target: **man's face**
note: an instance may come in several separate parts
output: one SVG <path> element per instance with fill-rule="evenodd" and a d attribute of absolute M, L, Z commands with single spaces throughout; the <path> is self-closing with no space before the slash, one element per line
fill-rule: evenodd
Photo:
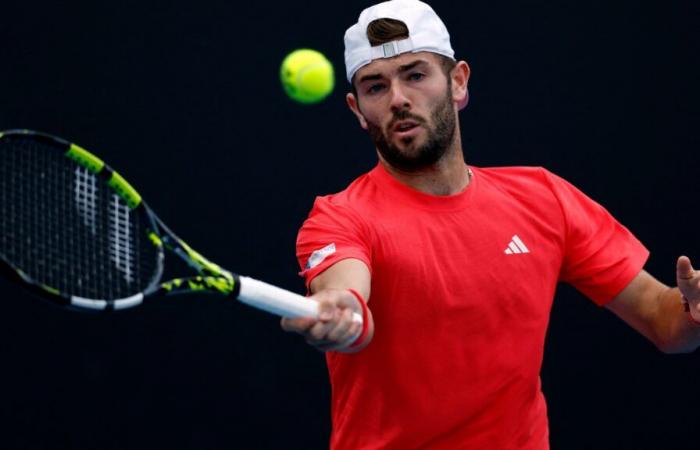
<path fill-rule="evenodd" d="M 435 164 L 445 153 L 454 140 L 456 120 L 450 79 L 445 76 L 438 57 L 430 53 L 423 52 L 412 54 L 406 54 L 390 59 L 377 60 L 359 70 L 355 76 L 357 95 L 356 113 L 363 127 L 368 130 L 380 154 L 391 166 L 404 171 L 413 172 Z"/>

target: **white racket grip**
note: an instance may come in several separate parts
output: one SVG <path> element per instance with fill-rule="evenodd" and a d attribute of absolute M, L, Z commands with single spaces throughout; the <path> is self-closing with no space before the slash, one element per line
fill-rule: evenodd
<path fill-rule="evenodd" d="M 245 304 L 276 315 L 289 318 L 308 317 L 318 318 L 318 302 L 292 292 L 264 282 L 245 276 L 239 276 L 240 290 L 237 299 Z M 353 322 L 362 323 L 362 316 L 353 312 Z"/>

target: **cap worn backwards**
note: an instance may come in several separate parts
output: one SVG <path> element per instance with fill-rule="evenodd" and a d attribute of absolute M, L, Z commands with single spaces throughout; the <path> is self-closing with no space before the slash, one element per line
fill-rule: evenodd
<path fill-rule="evenodd" d="M 390 0 L 372 6 L 362 11 L 357 22 L 347 30 L 344 37 L 346 74 L 350 83 L 354 75 L 360 68 L 379 58 L 388 58 L 403 53 L 424 51 L 436 53 L 454 59 L 454 52 L 451 46 L 449 34 L 443 22 L 429 5 L 417 0 Z M 402 21 L 407 27 L 409 31 L 409 38 L 390 42 L 374 47 L 370 44 L 367 34 L 367 26 L 375 20 L 384 18 Z"/>

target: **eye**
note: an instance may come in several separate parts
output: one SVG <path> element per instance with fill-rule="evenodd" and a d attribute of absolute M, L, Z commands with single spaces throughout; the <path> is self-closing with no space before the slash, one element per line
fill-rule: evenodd
<path fill-rule="evenodd" d="M 412 81 L 419 81 L 425 77 L 425 74 L 418 72 L 413 72 L 408 75 L 408 79 Z"/>
<path fill-rule="evenodd" d="M 369 86 L 366 90 L 367 94 L 375 94 L 383 90 L 384 86 L 384 85 L 380 83 L 376 83 Z"/>

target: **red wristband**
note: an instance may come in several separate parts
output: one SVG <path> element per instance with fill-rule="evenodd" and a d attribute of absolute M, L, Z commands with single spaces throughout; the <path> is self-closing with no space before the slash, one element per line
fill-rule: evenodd
<path fill-rule="evenodd" d="M 358 292 L 353 289 L 348 289 L 348 291 L 354 295 L 360 303 L 362 308 L 362 320 L 363 318 L 362 330 L 360 334 L 356 340 L 348 348 L 353 348 L 361 345 L 366 340 L 369 330 L 369 312 L 368 307 L 366 302 L 363 298 Z"/>
<path fill-rule="evenodd" d="M 687 314 L 688 319 L 693 323 L 697 325 L 700 325 L 700 321 L 696 320 L 692 315 L 690 311 L 690 308 L 688 300 L 683 295 L 681 301 L 682 301 L 684 308 L 684 309 Z"/>

